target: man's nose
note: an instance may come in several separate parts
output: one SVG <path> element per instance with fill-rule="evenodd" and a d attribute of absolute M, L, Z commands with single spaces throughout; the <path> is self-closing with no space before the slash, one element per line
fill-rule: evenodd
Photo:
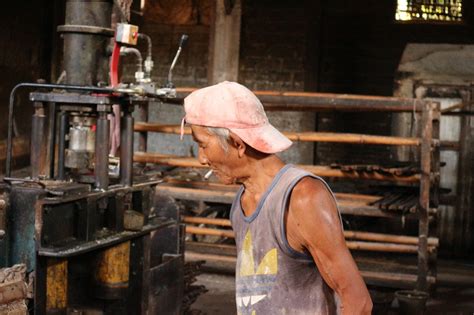
<path fill-rule="evenodd" d="M 198 159 L 199 163 L 203 165 L 207 165 L 209 164 L 208 160 L 206 156 L 201 148 L 199 148 L 198 153 Z"/>

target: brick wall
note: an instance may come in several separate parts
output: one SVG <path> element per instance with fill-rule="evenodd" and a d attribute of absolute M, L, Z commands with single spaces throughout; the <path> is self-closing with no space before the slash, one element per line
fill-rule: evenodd
<path fill-rule="evenodd" d="M 173 79 L 176 86 L 184 87 L 201 87 L 207 85 L 207 69 L 208 53 L 209 27 L 202 25 L 184 25 L 180 26 L 147 22 L 140 25 L 140 31 L 150 36 L 153 42 L 153 52 L 154 66 L 152 77 L 154 81 L 160 84 L 165 84 L 167 77 L 169 68 L 178 48 L 179 40 L 182 34 L 189 34 L 189 39 L 187 45 L 183 50 L 173 73 Z M 127 56 L 122 59 L 124 63 L 123 68 L 123 75 L 122 79 L 127 82 L 133 82 L 136 69 L 134 56 Z M 147 50 L 145 43 L 139 43 L 138 47 L 145 59 Z"/>
<path fill-rule="evenodd" d="M 305 60 L 307 35 L 304 31 L 307 23 L 304 2 L 280 1 L 244 1 L 243 6 L 242 19 L 239 73 L 239 81 L 250 88 L 256 90 L 282 90 L 303 91 L 305 84 Z"/>
<path fill-rule="evenodd" d="M 309 34 L 305 31 L 308 26 L 308 20 L 305 2 L 281 1 L 243 1 L 240 52 L 239 75 L 239 82 L 254 90 L 297 91 L 305 91 L 305 86 L 307 43 Z M 271 123 L 281 130 L 304 131 L 314 131 L 315 124 L 314 115 L 295 112 L 268 112 L 268 116 Z M 280 155 L 286 162 L 312 164 L 314 147 L 313 143 L 294 143 L 292 148 Z"/>

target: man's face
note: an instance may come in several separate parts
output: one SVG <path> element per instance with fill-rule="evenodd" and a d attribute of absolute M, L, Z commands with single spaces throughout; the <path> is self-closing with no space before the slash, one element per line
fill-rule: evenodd
<path fill-rule="evenodd" d="M 193 139 L 197 143 L 199 148 L 198 155 L 198 159 L 201 164 L 209 166 L 221 182 L 225 184 L 232 184 L 236 182 L 237 178 L 235 174 L 235 170 L 238 160 L 238 156 L 237 149 L 229 143 L 227 151 L 223 149 L 222 145 L 220 144 L 218 136 L 210 133 L 206 127 L 195 125 L 191 125 Z"/>

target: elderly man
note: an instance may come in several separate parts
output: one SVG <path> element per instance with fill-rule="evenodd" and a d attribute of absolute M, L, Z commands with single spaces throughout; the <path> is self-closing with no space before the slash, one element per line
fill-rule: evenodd
<path fill-rule="evenodd" d="M 283 161 L 274 154 L 289 148 L 292 142 L 269 123 L 261 103 L 249 89 L 235 82 L 224 82 L 192 92 L 184 101 L 186 115 L 182 121 L 191 125 L 192 134 L 199 147 L 199 162 L 210 167 L 221 182 L 228 184 L 238 183 L 242 185 L 232 206 L 230 215 L 238 252 L 236 271 L 236 301 L 238 313 L 243 315 L 284 314 L 371 314 L 372 303 L 367 288 L 345 243 L 340 216 L 333 193 L 322 179 Z"/>

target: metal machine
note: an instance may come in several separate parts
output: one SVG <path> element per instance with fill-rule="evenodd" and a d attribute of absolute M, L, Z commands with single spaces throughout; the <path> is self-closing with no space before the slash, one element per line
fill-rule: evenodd
<path fill-rule="evenodd" d="M 174 96 L 174 87 L 170 81 L 162 89 L 156 89 L 150 77 L 153 64 L 151 57 L 151 40 L 145 35 L 140 35 L 136 26 L 119 24 L 115 32 L 111 27 L 113 0 L 68 0 L 66 4 L 66 24 L 57 28 L 64 40 L 64 52 L 65 84 L 21 83 L 10 94 L 8 152 L 5 177 L 0 185 L 0 268 L 24 263 L 31 280 L 29 310 L 37 314 L 178 314 L 183 296 L 183 225 L 179 223 L 179 213 L 165 213 L 155 201 L 154 188 L 161 181 L 158 176 L 144 174 L 134 175 L 133 155 L 134 141 L 132 113 L 136 105 L 159 99 L 163 100 Z M 34 107 L 31 129 L 31 174 L 27 177 L 13 177 L 11 169 L 14 100 L 18 90 L 27 88 L 33 91 L 28 96 Z M 142 58 L 138 51 L 139 67 L 134 85 L 123 85 L 118 82 L 119 53 L 136 53 L 137 49 L 130 47 L 139 37 L 148 40 L 149 52 L 142 71 Z M 119 173 L 115 172 L 108 159 L 111 135 L 111 116 L 116 123 L 120 117 Z M 0 294 L 0 304 L 8 302 L 8 295 Z M 25 294 L 26 287 L 12 287 L 20 294 Z M 186 38 L 182 38 L 178 54 Z"/>

